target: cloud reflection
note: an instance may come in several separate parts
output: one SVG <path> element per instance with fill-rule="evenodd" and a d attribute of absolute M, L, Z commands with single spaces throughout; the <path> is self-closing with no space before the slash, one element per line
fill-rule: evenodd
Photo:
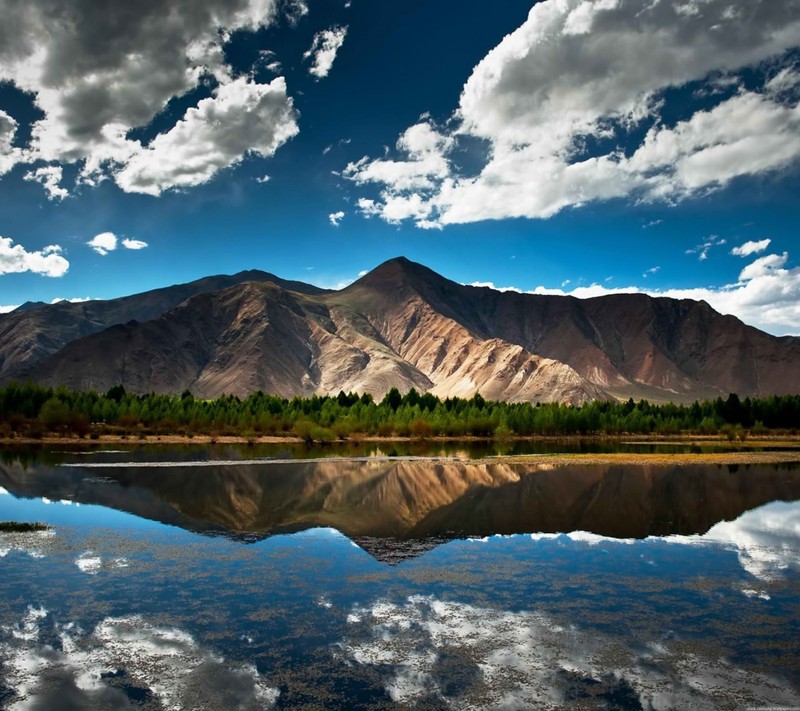
<path fill-rule="evenodd" d="M 225 660 L 212 650 L 203 647 L 188 633 L 179 629 L 154 626 L 140 616 L 110 617 L 100 622 L 90 634 L 86 634 L 75 624 L 53 624 L 52 628 L 42 629 L 49 612 L 41 608 L 29 607 L 23 619 L 15 626 L 3 628 L 0 652 L 6 684 L 16 692 L 10 701 L 9 709 L 132 708 L 131 701 L 157 700 L 159 707 L 175 709 L 261 709 L 275 704 L 280 691 L 269 686 L 254 666 Z"/>
<path fill-rule="evenodd" d="M 15 551 L 26 554 L 33 558 L 43 558 L 53 550 L 56 539 L 55 531 L 50 529 L 40 531 L 16 532 L 3 533 L 0 537 L 0 559 Z"/>
<path fill-rule="evenodd" d="M 800 695 L 775 678 L 738 668 L 719 659 L 707 659 L 692 653 L 673 654 L 662 642 L 632 648 L 629 641 L 558 624 L 546 615 L 536 612 L 511 612 L 438 599 L 432 596 L 412 596 L 400 604 L 380 599 L 369 606 L 355 606 L 348 615 L 349 635 L 339 646 L 346 661 L 376 669 L 383 677 L 386 690 L 393 701 L 409 705 L 471 709 L 557 708 L 572 704 L 590 704 L 591 708 L 715 709 L 727 703 L 798 706 Z"/>
<path fill-rule="evenodd" d="M 774 502 L 748 512 L 734 520 L 717 523 L 705 535 L 689 536 L 671 536 L 663 539 L 671 543 L 688 544 L 719 545 L 736 551 L 741 565 L 751 575 L 765 581 L 780 579 L 786 570 L 800 571 L 800 502 Z"/>

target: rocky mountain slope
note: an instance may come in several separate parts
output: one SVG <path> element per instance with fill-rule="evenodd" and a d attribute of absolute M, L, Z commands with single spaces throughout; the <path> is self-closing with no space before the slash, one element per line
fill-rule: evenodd
<path fill-rule="evenodd" d="M 104 390 L 120 382 L 134 392 L 182 392 L 185 388 L 204 398 L 229 393 L 244 395 L 258 389 L 286 396 L 358 391 L 381 397 L 392 387 L 429 391 L 441 397 L 481 394 L 487 398 L 514 401 L 563 401 L 575 403 L 612 397 L 683 401 L 729 394 L 762 396 L 800 391 L 800 339 L 774 337 L 714 311 L 707 303 L 630 294 L 580 300 L 571 297 L 528 295 L 460 285 L 400 257 L 383 264 L 342 291 L 325 291 L 258 271 L 219 277 L 111 301 L 37 306 L 0 317 L 0 380 L 29 377 L 41 383 Z"/>
<path fill-rule="evenodd" d="M 97 300 L 75 303 L 64 301 L 53 304 L 38 302 L 28 302 L 12 312 L 0 317 L 0 378 L 8 380 L 24 371 L 27 367 L 56 352 L 70 342 L 103 330 L 111 326 L 132 321 L 145 321 L 157 318 L 196 294 L 206 293 L 247 282 L 271 282 L 284 288 L 310 294 L 325 293 L 323 289 L 311 285 L 281 279 L 271 274 L 257 270 L 249 270 L 233 275 L 218 275 L 183 284 L 168 287 L 110 300 Z"/>

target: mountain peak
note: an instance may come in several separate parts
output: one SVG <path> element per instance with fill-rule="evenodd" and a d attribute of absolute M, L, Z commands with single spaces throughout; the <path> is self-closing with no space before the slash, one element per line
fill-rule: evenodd
<path fill-rule="evenodd" d="M 366 287 L 383 290 L 391 290 L 409 286 L 417 287 L 423 284 L 429 284 L 433 282 L 445 282 L 449 281 L 424 265 L 414 262 L 402 256 L 398 256 L 382 263 L 355 282 L 348 288 L 359 287 Z"/>

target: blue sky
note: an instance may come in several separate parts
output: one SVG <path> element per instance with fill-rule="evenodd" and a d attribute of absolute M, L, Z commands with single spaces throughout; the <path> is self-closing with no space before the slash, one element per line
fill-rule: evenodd
<path fill-rule="evenodd" d="M 797 226 L 800 215 L 800 2 L 764 0 L 546 0 L 536 3 L 508 0 L 491 7 L 467 1 L 368 0 L 155 0 L 99 11 L 94 0 L 0 0 L 5 23 L 0 32 L 0 302 L 5 309 L 29 300 L 109 298 L 213 274 L 256 268 L 329 287 L 344 285 L 388 258 L 404 254 L 459 282 L 590 297 L 621 288 L 707 300 L 716 308 L 776 334 L 800 334 L 800 275 Z"/>

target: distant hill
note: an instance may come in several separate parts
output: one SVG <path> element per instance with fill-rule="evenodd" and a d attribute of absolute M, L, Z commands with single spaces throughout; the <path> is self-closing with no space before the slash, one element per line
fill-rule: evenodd
<path fill-rule="evenodd" d="M 380 398 L 392 387 L 429 391 L 441 397 L 468 397 L 479 391 L 485 398 L 513 401 L 555 401 L 579 403 L 594 399 L 645 398 L 655 401 L 689 401 L 734 393 L 759 397 L 800 392 L 800 338 L 774 337 L 719 313 L 704 302 L 621 294 L 582 300 L 565 296 L 528 295 L 457 284 L 405 258 L 388 261 L 343 290 L 329 291 L 255 271 L 216 277 L 114 300 L 40 306 L 0 316 L 0 381 L 30 377 L 40 383 L 103 390 L 121 382 L 129 391 L 179 393 L 186 389 L 203 398 L 229 393 L 243 395 L 259 389 L 284 396 L 366 391 Z"/>

